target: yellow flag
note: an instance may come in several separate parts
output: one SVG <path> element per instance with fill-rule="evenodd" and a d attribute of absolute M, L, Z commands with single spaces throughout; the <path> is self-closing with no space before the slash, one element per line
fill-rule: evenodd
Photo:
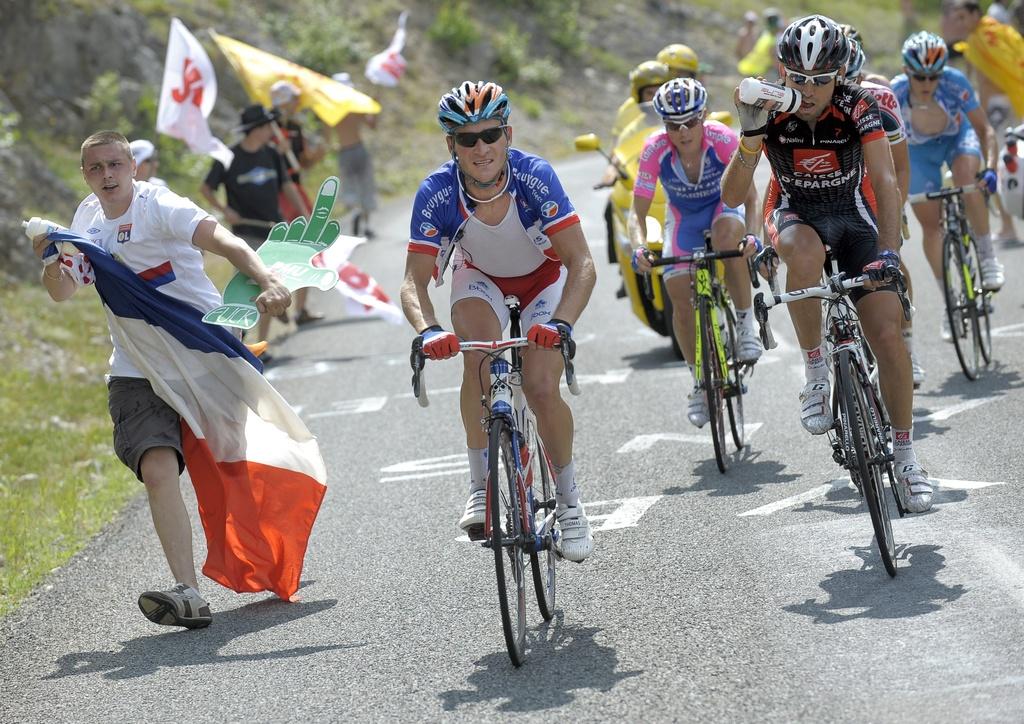
<path fill-rule="evenodd" d="M 382 109 L 374 99 L 356 90 L 307 68 L 231 38 L 218 34 L 211 30 L 212 37 L 239 77 L 251 99 L 270 108 L 270 85 L 279 80 L 289 80 L 301 90 L 300 108 L 310 108 L 326 125 L 335 126 L 349 113 L 377 114 Z"/>
<path fill-rule="evenodd" d="M 1014 28 L 996 21 L 992 17 L 984 16 L 965 42 L 956 43 L 955 48 L 963 53 L 968 62 L 974 66 L 1004 93 L 1008 96 L 1017 114 L 1024 117 L 1024 40 Z"/>

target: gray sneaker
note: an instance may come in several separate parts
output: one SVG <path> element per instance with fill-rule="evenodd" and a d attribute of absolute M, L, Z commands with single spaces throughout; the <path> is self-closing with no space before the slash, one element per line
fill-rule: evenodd
<path fill-rule="evenodd" d="M 556 519 L 561 533 L 557 546 L 558 551 L 565 559 L 579 563 L 586 559 L 593 549 L 593 540 L 591 528 L 581 502 L 574 506 L 558 506 L 556 513 Z"/>
<path fill-rule="evenodd" d="M 761 356 L 763 349 L 761 341 L 756 330 L 752 327 L 747 327 L 740 325 L 737 334 L 738 338 L 737 343 L 736 358 L 738 362 L 749 363 L 756 362 Z"/>
<path fill-rule="evenodd" d="M 709 420 L 709 413 L 706 395 L 702 389 L 695 387 L 688 396 L 688 403 L 687 416 L 689 421 L 698 428 L 702 428 Z"/>
<path fill-rule="evenodd" d="M 986 291 L 997 291 L 1002 288 L 1005 278 L 1004 267 L 994 255 L 981 260 L 980 267 L 982 282 L 982 288 Z"/>
<path fill-rule="evenodd" d="M 201 596 L 197 590 L 181 582 L 168 591 L 152 591 L 141 594 L 138 600 L 139 608 L 146 617 L 155 624 L 193 628 L 202 628 L 210 625 L 212 617 L 209 605 Z"/>
<path fill-rule="evenodd" d="M 911 352 L 912 373 L 913 381 L 913 385 L 915 389 L 919 388 L 923 382 L 926 376 L 925 370 L 918 360 L 917 355 L 913 352 Z"/>

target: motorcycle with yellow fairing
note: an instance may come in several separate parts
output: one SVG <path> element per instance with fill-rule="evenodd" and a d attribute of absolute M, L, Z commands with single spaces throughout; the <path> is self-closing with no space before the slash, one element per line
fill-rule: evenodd
<path fill-rule="evenodd" d="M 618 170 L 618 177 L 612 187 L 605 213 L 609 263 L 618 264 L 624 288 L 633 312 L 645 325 L 659 334 L 670 338 L 674 352 L 682 359 L 682 353 L 672 331 L 672 306 L 664 285 L 661 267 L 656 267 L 650 275 L 639 274 L 631 268 L 632 250 L 629 231 L 630 223 L 637 223 L 632 210 L 634 180 L 638 171 L 639 159 L 645 141 L 650 134 L 663 128 L 662 120 L 654 110 L 652 102 L 638 105 L 642 113 L 622 131 L 610 155 L 602 149 L 600 138 L 591 132 L 575 138 L 576 151 L 601 153 Z M 658 182 L 647 219 L 647 246 L 652 252 L 660 253 L 663 245 L 662 231 L 665 217 L 665 193 Z M 712 113 L 709 117 L 727 124 L 731 123 L 731 113 Z"/>

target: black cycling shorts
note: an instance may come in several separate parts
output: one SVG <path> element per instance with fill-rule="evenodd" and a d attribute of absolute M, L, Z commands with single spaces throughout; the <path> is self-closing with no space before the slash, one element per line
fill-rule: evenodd
<path fill-rule="evenodd" d="M 837 208 L 798 212 L 787 206 L 787 200 L 780 196 L 775 199 L 776 205 L 765 213 L 766 236 L 771 244 L 775 247 L 783 230 L 796 224 L 801 224 L 811 227 L 826 246 L 830 247 L 839 269 L 848 278 L 862 275 L 864 266 L 876 260 L 878 234 L 873 219 L 867 220 L 857 208 Z M 850 296 L 855 302 L 872 291 L 896 291 L 894 286 L 889 285 L 873 290 L 858 288 L 851 291 Z M 827 259 L 824 269 L 827 276 L 832 272 Z"/>

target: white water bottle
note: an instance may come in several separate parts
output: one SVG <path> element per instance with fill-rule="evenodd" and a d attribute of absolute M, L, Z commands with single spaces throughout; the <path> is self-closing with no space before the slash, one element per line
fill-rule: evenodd
<path fill-rule="evenodd" d="M 27 236 L 32 239 L 42 234 L 49 234 L 58 231 L 66 232 L 68 229 L 55 222 L 44 219 L 40 217 L 33 217 L 28 221 L 23 221 L 22 225 Z"/>
<path fill-rule="evenodd" d="M 744 78 L 739 85 L 739 98 L 742 103 L 761 106 L 769 102 L 781 104 L 775 110 L 782 112 L 790 113 L 798 109 L 802 101 L 801 92 L 788 87 L 758 80 L 754 78 Z"/>

